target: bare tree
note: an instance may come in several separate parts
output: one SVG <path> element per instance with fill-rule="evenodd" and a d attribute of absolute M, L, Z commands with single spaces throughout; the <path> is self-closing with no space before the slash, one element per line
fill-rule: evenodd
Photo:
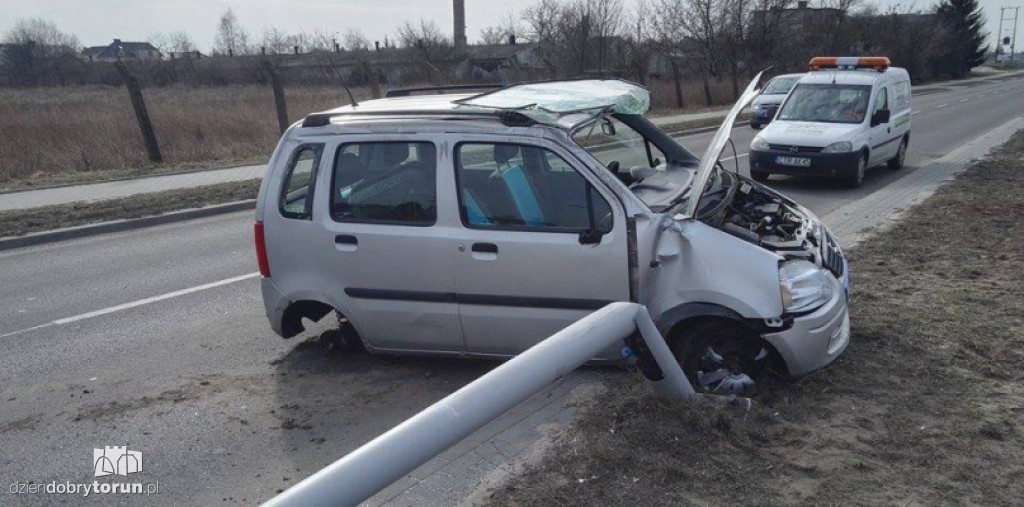
<path fill-rule="evenodd" d="M 183 55 L 194 54 L 197 50 L 197 46 L 189 36 L 184 31 L 176 31 L 165 34 L 158 33 L 150 36 L 150 42 L 166 55 L 171 54 L 178 54 Z"/>
<path fill-rule="evenodd" d="M 249 35 L 248 31 L 240 25 L 232 9 L 229 8 L 220 18 L 215 39 L 214 52 L 225 55 L 239 55 L 250 53 Z"/>
<path fill-rule="evenodd" d="M 552 79 L 559 77 L 560 69 L 557 63 L 559 54 L 561 50 L 562 36 L 559 29 L 559 23 L 562 13 L 562 6 L 558 0 L 539 0 L 524 10 L 521 17 L 526 26 L 527 33 L 532 41 L 536 43 L 543 63 Z"/>
<path fill-rule="evenodd" d="M 518 23 L 516 15 L 513 11 L 509 11 L 504 19 L 498 24 L 482 28 L 480 37 L 482 44 L 489 45 L 496 45 L 509 43 L 511 37 L 515 36 L 517 40 L 520 39 L 523 31 L 522 27 Z"/>
<path fill-rule="evenodd" d="M 645 85 L 651 61 L 658 49 L 655 42 L 656 36 L 653 24 L 653 17 L 648 0 L 640 0 L 628 18 L 624 32 L 625 50 L 626 63 L 637 82 Z"/>
<path fill-rule="evenodd" d="M 451 38 L 442 32 L 435 22 L 421 19 L 418 24 L 407 22 L 398 30 L 398 39 L 403 47 L 414 49 L 421 59 L 421 65 L 428 80 L 436 84 L 440 84 L 443 78 L 443 73 L 440 67 L 454 56 L 454 47 Z"/>
<path fill-rule="evenodd" d="M 60 31 L 55 24 L 42 18 L 32 18 L 17 20 L 13 27 L 4 34 L 4 41 L 11 44 L 26 44 L 33 43 L 39 47 L 39 51 L 44 51 L 53 54 L 64 54 L 68 49 L 73 50 L 79 45 L 78 39 L 73 35 Z"/>
<path fill-rule="evenodd" d="M 53 23 L 40 18 L 17 20 L 13 27 L 4 34 L 4 40 L 11 46 L 4 51 L 2 62 L 2 71 L 9 79 L 24 84 L 36 84 L 42 81 L 50 81 L 55 79 L 58 84 L 65 85 L 69 73 L 78 62 L 75 56 L 79 42 L 76 37 L 60 30 Z"/>

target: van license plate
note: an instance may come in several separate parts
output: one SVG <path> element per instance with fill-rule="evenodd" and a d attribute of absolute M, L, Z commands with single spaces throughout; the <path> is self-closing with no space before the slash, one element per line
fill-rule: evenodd
<path fill-rule="evenodd" d="M 792 166 L 801 167 L 810 167 L 811 163 L 811 159 L 804 157 L 777 156 L 774 161 L 780 165 Z"/>

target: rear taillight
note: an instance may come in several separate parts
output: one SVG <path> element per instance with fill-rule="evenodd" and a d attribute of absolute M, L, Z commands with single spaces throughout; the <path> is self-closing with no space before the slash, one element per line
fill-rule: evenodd
<path fill-rule="evenodd" d="M 257 221 L 254 225 L 255 246 L 258 265 L 261 276 L 266 277 L 270 277 L 270 272 L 266 249 L 263 222 Z"/>

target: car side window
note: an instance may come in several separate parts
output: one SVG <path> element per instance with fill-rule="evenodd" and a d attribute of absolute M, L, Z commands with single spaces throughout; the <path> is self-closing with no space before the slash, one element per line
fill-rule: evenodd
<path fill-rule="evenodd" d="M 888 105 L 887 90 L 885 87 L 881 87 L 877 95 L 875 103 L 874 111 L 876 111 L 888 109 Z"/>
<path fill-rule="evenodd" d="M 404 225 L 428 226 L 436 223 L 436 148 L 432 142 L 361 142 L 342 144 L 338 149 L 335 157 L 331 189 L 330 216 L 336 221 L 349 221 Z"/>
<path fill-rule="evenodd" d="M 463 222 L 467 227 L 578 233 L 591 230 L 606 234 L 612 227 L 612 211 L 610 205 L 572 165 L 555 153 L 544 148 L 518 144 L 473 142 L 457 144 L 455 156 L 460 210 Z"/>
<path fill-rule="evenodd" d="M 288 164 L 281 187 L 279 199 L 279 210 L 283 217 L 296 219 L 311 219 L 313 198 L 317 171 L 323 147 L 323 144 L 307 144 L 298 147 L 293 153 Z"/>

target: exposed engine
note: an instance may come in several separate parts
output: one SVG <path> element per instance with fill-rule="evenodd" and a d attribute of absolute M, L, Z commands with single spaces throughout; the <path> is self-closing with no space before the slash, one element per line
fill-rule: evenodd
<path fill-rule="evenodd" d="M 726 205 L 710 216 L 705 217 L 704 221 L 734 236 L 774 252 L 789 260 L 806 260 L 831 270 L 837 278 L 842 276 L 843 262 L 837 243 L 820 223 L 792 202 L 746 181 L 740 181 L 736 191 Z"/>

